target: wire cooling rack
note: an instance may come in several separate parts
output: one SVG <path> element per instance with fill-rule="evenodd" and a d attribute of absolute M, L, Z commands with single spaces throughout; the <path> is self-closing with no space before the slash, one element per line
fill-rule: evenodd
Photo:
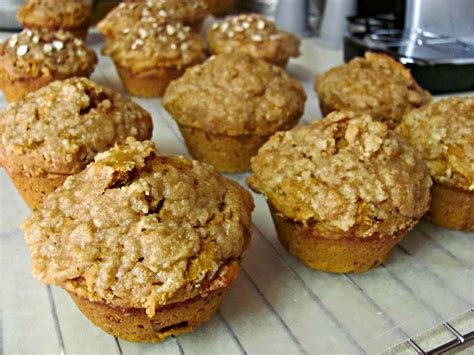
<path fill-rule="evenodd" d="M 219 311 L 213 319 L 192 333 L 169 339 L 159 344 L 134 344 L 114 338 L 95 327 L 80 313 L 64 291 L 56 287 L 45 286 L 32 279 L 30 272 L 30 256 L 19 225 L 30 213 L 3 170 L 0 170 L 0 325 L 0 354 L 86 353 L 91 354 L 251 354 L 272 353 L 301 354 L 323 353 L 396 354 L 432 353 L 446 351 L 473 338 L 474 324 L 474 235 L 440 228 L 423 221 L 395 248 L 386 264 L 364 274 L 333 274 L 313 271 L 307 268 L 283 249 L 279 243 L 264 198 L 255 194 L 254 230 L 251 248 L 245 256 L 240 277 L 229 290 Z M 309 97 L 303 124 L 320 115 L 311 80 L 317 74 L 341 62 L 342 54 L 317 48 L 309 41 L 303 41 L 303 56 L 289 66 L 290 73 L 304 82 Z M 177 126 L 161 107 L 158 99 L 133 99 L 152 113 L 154 121 L 154 140 L 162 153 L 188 155 Z M 120 92 L 124 92 L 111 61 L 100 55 L 100 62 L 93 79 Z M 228 175 L 244 185 L 247 174 Z M 90 36 L 90 43 L 98 50 L 101 44 L 97 36 Z M 1 108 L 7 103 L 0 97 Z"/>

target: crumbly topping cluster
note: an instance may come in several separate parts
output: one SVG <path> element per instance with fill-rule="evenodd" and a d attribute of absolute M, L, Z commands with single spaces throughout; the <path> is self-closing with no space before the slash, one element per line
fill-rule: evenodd
<path fill-rule="evenodd" d="M 421 156 L 404 140 L 382 123 L 374 121 L 370 116 L 341 111 L 332 113 L 325 118 L 306 126 L 298 127 L 290 131 L 277 133 L 260 149 L 258 155 L 251 159 L 253 175 L 247 180 L 252 189 L 265 195 L 273 207 L 286 218 L 294 221 L 312 225 L 328 238 L 342 238 L 348 236 L 369 237 L 376 235 L 387 237 L 393 235 L 399 231 L 412 228 L 429 207 L 431 179 Z"/>
<path fill-rule="evenodd" d="M 474 96 L 467 97 L 454 97 L 437 101 L 418 109 L 410 111 L 405 115 L 401 123 L 397 129 L 400 134 L 407 138 L 414 147 L 421 153 L 427 164 L 434 181 L 451 186 L 474 191 Z"/>
<path fill-rule="evenodd" d="M 348 110 L 355 112 L 370 114 L 373 118 L 384 122 L 391 128 L 395 128 L 401 120 L 404 113 L 411 109 L 419 107 L 431 101 L 431 95 L 419 87 L 408 69 L 387 55 L 366 52 L 365 58 L 356 58 L 348 63 L 330 70 L 316 79 L 315 88 L 322 105 L 326 107 L 325 111 Z"/>
<path fill-rule="evenodd" d="M 200 35 L 192 31 L 191 28 L 180 23 L 161 23 L 139 22 L 130 28 L 123 29 L 122 33 L 107 43 L 103 49 L 104 54 L 111 55 L 118 64 L 128 67 L 137 72 L 143 71 L 158 66 L 178 66 L 176 67 L 186 66 L 203 61 L 205 58 L 205 45 L 204 41 Z"/>
<path fill-rule="evenodd" d="M 25 25 L 42 27 L 69 28 L 79 27 L 88 23 L 92 10 L 89 0 L 61 0 L 59 3 L 58 0 L 26 0 L 17 13 L 18 20 Z"/>
<path fill-rule="evenodd" d="M 227 267 L 238 262 L 249 242 L 251 231 L 251 214 L 253 203 L 250 194 L 237 184 L 223 177 L 210 166 L 178 156 L 159 155 L 151 142 L 139 142 L 129 139 L 126 145 L 116 147 L 99 155 L 84 171 L 68 178 L 64 185 L 48 196 L 40 210 L 36 211 L 24 224 L 25 238 L 32 252 L 32 274 L 44 283 L 58 285 L 81 297 L 122 307 L 146 308 L 148 316 L 152 317 L 157 306 L 193 298 L 212 289 L 214 280 L 221 278 Z"/>
<path fill-rule="evenodd" d="M 231 16 L 220 22 L 217 22 L 209 29 L 208 36 L 211 48 L 214 53 L 220 53 L 240 50 L 258 58 L 267 59 L 274 59 L 277 57 L 295 57 L 299 55 L 299 40 L 294 36 L 279 29 L 270 21 L 262 15 L 254 14 L 244 14 L 236 16 Z M 260 48 L 259 52 L 256 48 Z"/>
<path fill-rule="evenodd" d="M 273 134 L 275 131 L 293 126 L 303 113 L 306 96 L 302 85 L 296 80 L 292 78 L 282 69 L 243 53 L 235 52 L 211 57 L 206 63 L 192 67 L 180 78 L 172 82 L 166 91 L 163 100 L 163 105 L 180 124 L 197 128 L 210 132 L 231 135 L 240 135 L 251 134 L 264 136 Z"/>
<path fill-rule="evenodd" d="M 70 174 L 80 170 L 91 161 L 97 153 L 108 149 L 117 142 L 124 142 L 128 136 L 133 136 L 141 140 L 150 139 L 152 128 L 151 116 L 142 108 L 120 95 L 85 78 L 73 78 L 63 81 L 56 81 L 26 96 L 25 100 L 13 104 L 0 113 L 0 161 L 5 167 L 12 159 L 17 163 L 21 160 L 32 174 L 44 172 Z"/>
<path fill-rule="evenodd" d="M 25 77 L 32 77 L 43 76 L 48 77 L 54 74 L 82 74 L 91 73 L 94 69 L 97 62 L 97 57 L 94 51 L 87 46 L 84 41 L 73 36 L 71 33 L 59 30 L 53 32 L 45 30 L 26 29 L 21 32 L 12 36 L 4 42 L 0 48 L 0 78 L 12 80 Z"/>
<path fill-rule="evenodd" d="M 121 32 L 126 31 L 130 28 L 137 22 L 161 23 L 174 22 L 180 22 L 192 26 L 202 22 L 207 15 L 206 5 L 203 0 L 152 0 L 150 1 L 121 3 L 107 15 L 105 19 L 98 24 L 98 27 L 105 36 L 111 38 Z"/>

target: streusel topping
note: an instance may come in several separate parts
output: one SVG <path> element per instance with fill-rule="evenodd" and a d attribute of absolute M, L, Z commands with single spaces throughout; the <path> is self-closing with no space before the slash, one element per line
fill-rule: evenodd
<path fill-rule="evenodd" d="M 313 225 L 329 238 L 338 238 L 351 235 L 359 237 L 369 237 L 375 234 L 390 235 L 413 226 L 429 208 L 431 180 L 427 169 L 419 153 L 404 140 L 384 124 L 373 120 L 369 115 L 362 115 L 349 112 L 334 112 L 323 119 L 306 126 L 298 127 L 286 132 L 278 132 L 260 149 L 258 155 L 251 159 L 253 175 L 247 180 L 252 189 L 265 195 L 272 206 L 286 218 L 295 221 Z"/>
<path fill-rule="evenodd" d="M 26 29 L 18 34 L 16 34 L 4 41 L 0 47 L 0 80 L 4 80 L 9 81 L 39 77 L 51 78 L 55 75 L 59 77 L 64 77 L 79 74 L 85 75 L 92 73 L 97 63 L 97 57 L 94 51 L 87 46 L 84 41 L 73 36 L 70 32 Z"/>
<path fill-rule="evenodd" d="M 303 113 L 306 97 L 303 87 L 297 80 L 293 79 L 282 69 L 243 53 L 235 52 L 212 57 L 205 63 L 188 69 L 182 77 L 170 84 L 163 99 L 163 105 L 180 124 L 197 128 L 214 133 L 221 133 L 229 135 L 242 135 L 249 134 L 268 135 L 279 129 L 283 129 L 289 124 L 295 124 Z"/>
<path fill-rule="evenodd" d="M 281 60 L 285 60 L 291 57 L 296 57 L 300 55 L 299 49 L 300 41 L 293 35 L 283 31 L 278 28 L 270 21 L 265 16 L 256 14 L 243 14 L 241 15 L 228 17 L 222 21 L 214 24 L 208 31 L 208 39 L 212 52 L 216 54 L 238 51 L 244 52 L 258 58 L 266 60 L 271 62 Z"/>
<path fill-rule="evenodd" d="M 203 0 L 149 0 L 140 2 L 129 2 L 121 3 L 108 14 L 97 26 L 106 37 L 111 38 L 118 34 L 126 32 L 137 22 L 163 23 L 174 22 L 180 22 L 186 25 L 194 26 L 202 22 L 208 13 L 206 5 Z"/>
<path fill-rule="evenodd" d="M 65 28 L 71 28 L 80 27 L 88 24 L 91 16 L 92 9 L 89 0 L 26 0 L 24 4 L 18 10 L 17 15 L 19 22 L 25 25 L 42 27 Z"/>
<path fill-rule="evenodd" d="M 26 96 L 25 100 L 12 104 L 0 114 L 0 163 L 6 167 L 10 160 L 21 161 L 31 173 L 42 172 L 69 174 L 82 170 L 94 157 L 99 152 L 107 150 L 117 142 L 124 142 L 128 136 L 134 136 L 141 140 L 150 139 L 152 128 L 151 116 L 141 107 L 122 96 L 85 78 L 74 78 L 63 81 L 56 81 Z"/>
<path fill-rule="evenodd" d="M 141 21 L 137 23 L 122 34 L 118 35 L 104 46 L 103 53 L 112 56 L 115 62 L 120 65 L 130 69 L 134 72 L 141 72 L 158 67 L 183 67 L 202 62 L 205 58 L 205 44 L 203 38 L 198 34 L 192 31 L 190 27 L 182 25 L 181 23 L 154 23 Z"/>
<path fill-rule="evenodd" d="M 126 145 L 116 147 L 99 155 L 84 171 L 68 178 L 63 186 L 48 196 L 41 209 L 35 212 L 24 224 L 25 238 L 32 252 L 32 271 L 34 276 L 44 283 L 58 285 L 79 296 L 121 307 L 146 308 L 148 316 L 152 317 L 157 306 L 192 298 L 206 291 L 230 263 L 237 262 L 249 244 L 253 203 L 250 194 L 236 183 L 221 176 L 211 166 L 179 156 L 160 155 L 150 142 L 139 142 L 129 139 Z"/>
<path fill-rule="evenodd" d="M 451 186 L 474 191 L 474 96 L 467 97 L 454 97 L 437 101 L 418 109 L 410 111 L 405 115 L 400 125 L 397 129 L 400 134 L 406 137 L 415 148 L 420 151 L 429 168 L 432 178 L 437 182 Z"/>
<path fill-rule="evenodd" d="M 348 110 L 361 113 L 369 113 L 373 118 L 385 123 L 391 128 L 395 128 L 401 120 L 404 113 L 413 108 L 419 107 L 427 103 L 431 100 L 430 94 L 419 87 L 408 69 L 388 56 L 367 52 L 364 58 L 355 58 L 348 63 L 330 70 L 316 79 L 315 88 L 321 101 L 332 110 Z"/>

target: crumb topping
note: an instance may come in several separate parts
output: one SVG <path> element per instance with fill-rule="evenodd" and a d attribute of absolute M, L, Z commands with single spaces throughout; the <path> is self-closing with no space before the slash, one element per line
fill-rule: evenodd
<path fill-rule="evenodd" d="M 422 158 L 408 143 L 382 123 L 373 121 L 371 116 L 342 111 L 333 113 L 324 118 L 306 126 L 298 127 L 286 132 L 279 132 L 270 138 L 251 161 L 253 175 L 247 180 L 252 189 L 265 195 L 271 205 L 286 218 L 306 224 L 312 224 L 329 238 L 342 238 L 348 235 L 354 235 L 358 237 L 369 237 L 377 234 L 389 236 L 399 231 L 413 227 L 429 207 L 431 179 Z"/>
<path fill-rule="evenodd" d="M 176 22 L 180 22 L 186 25 L 195 26 L 203 21 L 208 14 L 206 5 L 203 0 L 147 0 L 149 1 L 126 2 L 120 4 L 111 11 L 97 26 L 106 37 L 110 38 L 131 28 L 137 22 L 161 23 Z"/>
<path fill-rule="evenodd" d="M 250 134 L 269 135 L 280 129 L 285 129 L 288 125 L 293 126 L 303 113 L 306 95 L 302 86 L 297 80 L 293 79 L 282 69 L 243 53 L 235 52 L 212 57 L 206 63 L 192 67 L 180 78 L 172 82 L 166 91 L 163 100 L 163 105 L 180 124 L 197 128 L 210 132 L 236 136 Z"/>
<path fill-rule="evenodd" d="M 315 88 L 322 103 L 330 110 L 350 110 L 354 112 L 367 113 L 376 119 L 385 123 L 391 128 L 395 128 L 401 120 L 405 112 L 428 103 L 431 99 L 431 95 L 419 87 L 408 69 L 388 56 L 367 52 L 364 58 L 356 57 L 348 63 L 330 70 L 316 79 Z"/>
<path fill-rule="evenodd" d="M 57 285 L 79 296 L 121 307 L 145 308 L 151 318 L 159 306 L 192 298 L 207 293 L 229 264 L 238 262 L 249 243 L 253 203 L 250 194 L 236 183 L 221 176 L 211 166 L 179 156 L 160 155 L 150 141 L 140 142 L 129 139 L 125 146 L 117 146 L 99 155 L 84 171 L 67 179 L 65 184 L 47 197 L 41 209 L 35 212 L 24 224 L 25 238 L 32 252 L 32 271 L 34 276 L 44 283 Z"/>
<path fill-rule="evenodd" d="M 62 77 L 69 77 L 75 75 L 90 75 L 94 70 L 98 60 L 94 51 L 88 47 L 84 41 L 75 37 L 69 32 L 59 30 L 54 32 L 45 30 L 26 29 L 4 41 L 0 47 L 0 80 L 10 81 L 22 79 L 28 79 L 38 77 L 52 78 L 53 76 Z"/>
<path fill-rule="evenodd" d="M 161 23 L 138 22 L 133 27 L 127 28 L 104 46 L 103 53 L 112 56 L 115 62 L 122 66 L 129 68 L 135 72 L 141 72 L 158 67 L 184 67 L 201 62 L 205 59 L 205 45 L 204 41 L 200 35 L 192 31 L 190 27 L 182 25 L 181 23 Z"/>
<path fill-rule="evenodd" d="M 88 25 L 92 10 L 89 0 L 61 0 L 59 5 L 58 0 L 26 0 L 17 13 L 17 17 L 20 23 L 27 26 L 40 27 L 47 27 L 68 29 L 72 29 Z"/>
<path fill-rule="evenodd" d="M 217 54 L 238 51 L 244 52 L 258 58 L 270 61 L 286 60 L 290 57 L 296 57 L 300 55 L 299 50 L 300 42 L 296 37 L 289 33 L 283 31 L 278 28 L 270 21 L 265 16 L 257 14 L 244 14 L 236 16 L 231 16 L 219 22 L 217 22 L 208 30 L 208 38 L 210 47 L 213 53 Z"/>
<path fill-rule="evenodd" d="M 420 151 L 428 166 L 432 177 L 436 182 L 467 190 L 474 191 L 474 96 L 467 97 L 453 97 L 437 101 L 418 109 L 410 111 L 405 115 L 400 125 L 397 129 L 400 134 L 407 138 L 416 149 Z"/>
<path fill-rule="evenodd" d="M 151 116 L 139 106 L 120 95 L 85 78 L 74 78 L 63 81 L 56 81 L 26 96 L 25 100 L 12 104 L 0 114 L 0 162 L 6 167 L 12 160 L 17 165 L 25 165 L 32 174 L 44 172 L 62 174 L 70 174 L 80 171 L 91 161 L 97 153 L 108 149 L 118 142 L 124 142 L 128 136 L 133 136 L 141 140 L 150 139 L 152 128 Z"/>

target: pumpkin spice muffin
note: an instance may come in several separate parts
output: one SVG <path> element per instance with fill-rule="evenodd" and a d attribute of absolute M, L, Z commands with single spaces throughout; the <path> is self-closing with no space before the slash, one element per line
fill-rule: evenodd
<path fill-rule="evenodd" d="M 186 68 L 203 61 L 206 57 L 204 40 L 200 35 L 192 31 L 190 27 L 185 26 L 180 23 L 166 23 L 160 24 L 142 21 L 137 23 L 126 32 L 118 35 L 104 46 L 103 53 L 112 57 L 125 87 L 131 95 L 150 97 L 162 96 L 169 83 L 183 74 Z"/>
<path fill-rule="evenodd" d="M 232 8 L 234 6 L 235 0 L 204 0 L 207 5 L 208 10 L 212 15 L 217 16 L 217 17 L 226 15 Z"/>
<path fill-rule="evenodd" d="M 86 39 L 92 10 L 89 0 L 61 0 L 60 3 L 56 0 L 26 0 L 22 6 L 18 9 L 17 16 L 18 20 L 25 28 L 38 29 L 44 29 L 52 31 L 62 30 L 71 32 L 78 38 Z"/>
<path fill-rule="evenodd" d="M 406 137 L 409 141 L 422 155 L 427 165 L 434 183 L 432 187 L 432 202 L 426 217 L 435 223 L 448 228 L 470 231 L 474 231 L 474 96 L 468 97 L 454 97 L 437 101 L 418 109 L 407 112 L 397 130 L 400 134 Z"/>
<path fill-rule="evenodd" d="M 299 50 L 300 42 L 298 38 L 291 34 L 283 31 L 278 28 L 270 21 L 265 16 L 257 14 L 244 14 L 229 17 L 220 22 L 215 23 L 208 31 L 208 40 L 210 48 L 213 54 L 217 54 L 233 52 L 237 51 L 249 54 L 256 58 L 262 59 L 275 65 L 285 68 L 290 57 L 298 57 L 300 54 Z"/>
<path fill-rule="evenodd" d="M 117 142 L 124 142 L 129 135 L 141 140 L 149 139 L 152 132 L 151 116 L 143 109 L 124 97 L 85 78 L 73 78 L 62 81 L 57 81 L 26 96 L 25 100 L 12 104 L 0 114 L 0 165 L 4 167 L 26 203 L 33 209 L 38 208 L 45 196 L 61 185 L 67 177 L 80 171 L 91 161 L 97 153 L 107 150 Z"/>
<path fill-rule="evenodd" d="M 187 70 L 184 76 L 170 84 L 163 99 L 163 105 L 178 123 L 190 153 L 197 159 L 214 165 L 219 171 L 231 173 L 250 170 L 250 158 L 256 154 L 259 148 L 276 131 L 288 129 L 296 125 L 303 113 L 306 97 L 303 87 L 297 80 L 293 79 L 282 69 L 243 53 L 236 52 L 214 56 L 203 64 Z"/>
<path fill-rule="evenodd" d="M 133 342 L 158 342 L 169 336 L 191 331 L 201 323 L 211 318 L 219 306 L 225 290 L 239 274 L 241 255 L 248 247 L 251 235 L 251 213 L 253 206 L 251 195 L 238 184 L 221 176 L 210 166 L 178 156 L 160 155 L 149 140 L 141 143 L 129 138 L 126 144 L 97 155 L 95 161 L 79 174 L 69 177 L 66 182 L 46 199 L 40 210 L 36 211 L 24 224 L 25 238 L 32 252 L 32 270 L 34 277 L 45 283 L 60 286 L 69 293 L 81 311 L 94 323 L 110 334 Z"/>
<path fill-rule="evenodd" d="M 26 94 L 34 91 L 56 80 L 62 80 L 72 77 L 89 77 L 94 70 L 97 63 L 97 57 L 94 51 L 88 47 L 81 39 L 74 37 L 71 33 L 62 31 L 51 32 L 46 30 L 32 30 L 28 29 L 5 40 L 0 46 L 0 87 L 9 102 L 17 101 L 23 98 Z"/>
<path fill-rule="evenodd" d="M 263 146 L 252 160 L 253 176 L 249 177 L 248 183 L 252 189 L 265 195 L 268 201 L 279 238 L 283 246 L 309 266 L 315 269 L 333 272 L 363 272 L 384 262 L 390 251 L 414 226 L 429 208 L 431 179 L 420 154 L 397 134 L 389 129 L 385 124 L 375 121 L 368 115 L 342 111 L 332 113 L 325 118 L 306 126 L 298 127 L 286 132 L 278 132 Z"/>
<path fill-rule="evenodd" d="M 349 110 L 354 112 L 370 114 L 374 119 L 384 122 L 392 129 L 397 126 L 405 113 L 411 109 L 419 107 L 427 103 L 431 100 L 430 94 L 419 87 L 408 69 L 398 62 L 386 55 L 367 52 L 364 58 L 356 58 L 346 64 L 334 68 L 315 79 L 315 89 L 318 95 L 321 110 L 324 116 L 336 110 Z"/>
<path fill-rule="evenodd" d="M 136 22 L 165 23 L 172 23 L 179 22 L 191 27 L 195 30 L 199 31 L 204 20 L 208 14 L 206 3 L 202 0 L 149 0 L 147 1 L 126 2 L 120 4 L 111 11 L 97 26 L 104 35 L 107 40 L 112 40 L 115 36 L 128 31 Z"/>

